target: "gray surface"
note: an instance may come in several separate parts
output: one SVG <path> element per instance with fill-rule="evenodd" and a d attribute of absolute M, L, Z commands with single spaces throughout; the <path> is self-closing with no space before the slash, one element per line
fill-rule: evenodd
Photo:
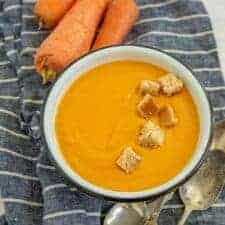
<path fill-rule="evenodd" d="M 68 225 L 77 224 L 96 225 L 100 223 L 100 212 L 111 204 L 87 196 L 78 191 L 59 175 L 58 171 L 52 166 L 47 156 L 45 146 L 40 152 L 40 133 L 38 128 L 40 115 L 39 110 L 48 87 L 43 87 L 33 68 L 33 57 L 34 49 L 48 33 L 44 31 L 39 31 L 32 15 L 33 0 L 23 0 L 23 5 L 20 0 L 5 0 L 0 2 L 0 9 L 4 11 L 0 18 L 0 23 L 5 25 L 0 27 L 0 37 L 3 42 L 0 51 L 0 79 L 11 79 L 0 83 L 0 182 L 6 212 L 5 217 L 9 225 L 52 224 Z M 171 53 L 182 61 L 188 64 L 194 69 L 197 78 L 201 81 L 209 95 L 214 108 L 214 120 L 225 118 L 225 103 L 224 84 L 216 51 L 215 41 L 211 31 L 211 24 L 204 7 L 200 1 L 174 0 L 139 0 L 138 3 L 149 4 L 147 9 L 141 9 L 141 19 L 155 19 L 136 26 L 127 41 L 139 44 L 151 45 L 158 47 Z M 217 204 L 206 212 L 192 214 L 188 224 L 198 224 L 223 225 L 225 220 L 224 193 Z M 160 224 L 175 224 L 182 211 L 182 205 L 177 196 L 166 207 L 160 218 Z M 195 18 L 186 18 L 195 14 L 202 15 Z M 23 119 L 18 119 L 21 114 Z"/>
<path fill-rule="evenodd" d="M 221 65 L 224 77 L 225 77 L 225 12 L 225 1 L 223 0 L 203 0 L 211 18 L 213 27 L 214 29 L 216 39 L 218 46 L 218 50 L 221 63 Z"/>

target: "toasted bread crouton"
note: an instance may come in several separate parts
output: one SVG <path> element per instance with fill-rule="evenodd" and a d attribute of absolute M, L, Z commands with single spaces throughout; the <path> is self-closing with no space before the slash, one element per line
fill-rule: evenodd
<path fill-rule="evenodd" d="M 160 108 L 159 113 L 160 123 L 162 126 L 169 127 L 175 126 L 178 122 L 178 118 L 177 118 L 174 110 L 173 107 L 168 105 L 169 106 L 164 106 Z"/>
<path fill-rule="evenodd" d="M 164 141 L 165 135 L 162 129 L 158 126 L 153 123 L 154 122 L 148 121 L 143 127 L 140 131 L 138 138 L 138 142 L 140 146 L 145 147 L 149 147 L 153 148 L 157 147 L 162 146 L 162 145 Z"/>
<path fill-rule="evenodd" d="M 157 104 L 155 102 L 151 95 L 148 94 L 143 97 L 143 98 L 137 106 L 137 110 L 140 116 L 143 117 L 148 117 L 158 112 L 159 108 Z"/>
<path fill-rule="evenodd" d="M 174 75 L 170 73 L 160 78 L 159 81 L 161 88 L 162 93 L 168 96 L 171 96 L 175 94 L 180 92 L 183 88 L 183 82 Z"/>
<path fill-rule="evenodd" d="M 135 153 L 131 146 L 124 149 L 124 150 L 116 162 L 118 166 L 128 174 L 134 171 L 141 160 L 141 157 Z"/>
<path fill-rule="evenodd" d="M 160 87 L 160 86 L 159 82 L 155 81 L 146 80 L 142 80 L 140 83 L 139 87 L 139 91 L 140 95 L 145 96 L 143 95 L 149 94 L 155 96 L 159 95 Z"/>

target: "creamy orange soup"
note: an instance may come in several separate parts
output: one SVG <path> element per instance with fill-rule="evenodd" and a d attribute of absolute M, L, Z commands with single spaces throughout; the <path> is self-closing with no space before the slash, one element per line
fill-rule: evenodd
<path fill-rule="evenodd" d="M 169 103 L 175 110 L 180 122 L 173 128 L 164 128 L 166 136 L 163 146 L 156 149 L 150 149 L 139 146 L 137 142 L 137 136 L 139 128 L 146 121 L 137 115 L 136 106 L 141 97 L 136 94 L 135 89 L 141 80 L 155 80 L 166 74 L 166 71 L 158 67 L 149 64 L 131 61 L 119 61 L 100 66 L 86 73 L 73 83 L 62 99 L 58 107 L 55 124 L 57 139 L 63 155 L 65 159 L 74 171 L 93 184 L 116 191 L 138 191 L 157 186 L 166 182 L 178 174 L 185 166 L 193 155 L 198 140 L 199 132 L 199 119 L 196 107 L 188 90 L 185 87 L 182 92 L 172 97 L 168 97 L 161 95 L 155 99 L 161 105 Z M 136 153 L 142 157 L 140 164 L 131 174 L 127 174 L 116 165 L 116 161 L 120 155 L 123 149 L 128 146 L 132 146 Z M 158 124 L 158 118 L 154 116 L 149 119 Z"/>

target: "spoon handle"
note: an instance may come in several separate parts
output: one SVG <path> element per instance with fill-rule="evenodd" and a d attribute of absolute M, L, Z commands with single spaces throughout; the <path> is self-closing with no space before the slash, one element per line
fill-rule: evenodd
<path fill-rule="evenodd" d="M 145 225 L 158 225 L 158 219 L 161 211 L 165 203 L 171 199 L 174 193 L 175 192 L 172 192 L 168 194 L 159 198 L 156 200 L 155 201 L 151 206 L 152 210 L 152 212 L 151 212 L 149 217 L 145 219 L 144 224 Z"/>
<path fill-rule="evenodd" d="M 193 210 L 189 208 L 185 208 L 185 210 L 181 218 L 178 223 L 178 225 L 184 225 L 186 221 L 192 212 Z"/>
<path fill-rule="evenodd" d="M 161 212 L 156 212 L 158 213 L 153 213 L 150 218 L 149 218 L 144 221 L 144 225 L 158 225 L 158 221 L 159 213 Z"/>

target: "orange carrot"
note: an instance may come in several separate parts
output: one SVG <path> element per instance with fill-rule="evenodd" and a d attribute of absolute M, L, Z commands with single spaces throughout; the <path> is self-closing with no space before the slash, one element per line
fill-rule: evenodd
<path fill-rule="evenodd" d="M 76 4 L 75 4 L 63 18 L 52 33 L 49 36 L 40 46 L 36 53 L 35 60 L 35 65 L 37 72 L 41 74 L 43 78 L 44 83 L 54 80 L 57 74 L 61 71 L 74 60 L 89 51 L 92 43 L 95 36 L 96 30 L 100 22 L 104 12 L 109 0 L 77 0 Z"/>
<path fill-rule="evenodd" d="M 99 33 L 94 44 L 93 49 L 97 49 L 103 47 L 112 45 L 121 44 L 124 40 L 134 24 L 137 19 L 139 15 L 139 11 L 137 6 L 135 2 L 135 0 L 115 0 L 113 1 L 112 1 L 107 10 L 106 15 Z"/>
<path fill-rule="evenodd" d="M 34 7 L 34 13 L 37 17 L 41 26 L 45 28 L 51 28 L 57 25 L 57 24 L 60 20 L 72 6 L 75 2 L 77 0 L 37 0 Z"/>

